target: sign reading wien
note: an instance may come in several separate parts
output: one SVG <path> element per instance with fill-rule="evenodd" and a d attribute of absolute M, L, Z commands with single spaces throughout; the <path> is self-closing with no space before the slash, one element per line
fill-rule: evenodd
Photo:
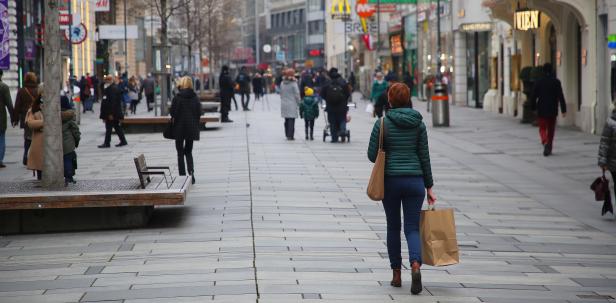
<path fill-rule="evenodd" d="M 526 31 L 530 29 L 535 29 L 539 28 L 540 24 L 540 11 L 536 10 L 519 10 L 515 12 L 514 19 L 514 29 L 519 30 Z"/>

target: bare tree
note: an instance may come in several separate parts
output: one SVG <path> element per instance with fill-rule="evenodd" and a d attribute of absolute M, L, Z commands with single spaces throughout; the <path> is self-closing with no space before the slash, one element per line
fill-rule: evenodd
<path fill-rule="evenodd" d="M 45 3 L 45 18 L 46 28 L 44 34 L 45 47 L 44 48 L 44 69 L 45 67 L 44 80 L 45 86 L 43 94 L 45 100 L 45 104 L 42 110 L 44 118 L 43 134 L 43 150 L 44 154 L 42 182 L 43 186 L 50 189 L 60 188 L 64 185 L 63 174 L 63 161 L 62 138 L 60 111 L 60 93 L 62 82 L 62 78 L 57 76 L 61 74 L 61 65 L 60 40 L 58 37 L 60 31 L 58 19 L 59 19 L 58 0 L 47 0 Z"/>

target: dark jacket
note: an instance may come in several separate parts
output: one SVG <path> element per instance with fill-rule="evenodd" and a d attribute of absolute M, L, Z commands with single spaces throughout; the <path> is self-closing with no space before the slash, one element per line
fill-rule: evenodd
<path fill-rule="evenodd" d="M 221 97 L 229 97 L 233 96 L 234 92 L 234 83 L 228 72 L 223 72 L 220 74 L 219 81 L 220 91 Z"/>
<path fill-rule="evenodd" d="M 263 77 L 255 77 L 252 79 L 252 83 L 253 91 L 255 94 L 262 94 L 264 90 L 265 81 L 264 81 Z"/>
<path fill-rule="evenodd" d="M 422 121 L 422 117 L 420 113 L 410 108 L 395 108 L 388 111 L 384 121 L 385 127 L 384 148 L 386 152 L 386 157 L 385 176 L 423 176 L 425 187 L 430 188 L 433 184 L 426 127 Z M 379 139 L 380 125 L 380 119 L 375 122 L 371 135 L 367 154 L 370 161 L 375 162 L 377 156 Z"/>
<path fill-rule="evenodd" d="M 599 146 L 598 157 L 598 162 L 599 166 L 607 166 L 610 171 L 616 172 L 616 113 L 612 113 L 611 117 L 608 118 L 603 129 Z"/>
<path fill-rule="evenodd" d="M 305 96 L 303 99 L 302 103 L 300 105 L 300 109 L 299 109 L 301 117 L 306 120 L 315 120 L 319 115 L 319 106 L 317 101 L 315 97 L 313 96 Z"/>
<path fill-rule="evenodd" d="M 151 95 L 155 93 L 155 89 L 156 83 L 155 79 L 152 77 L 148 77 L 142 81 L 140 92 L 141 93 L 145 92 L 146 95 Z"/>
<path fill-rule="evenodd" d="M 103 98 L 101 102 L 100 119 L 107 121 L 109 116 L 112 115 L 114 121 L 120 120 L 124 118 L 123 111 L 122 112 L 123 93 L 119 87 L 114 83 L 105 88 L 103 92 Z"/>
<path fill-rule="evenodd" d="M 326 108 L 327 112 L 334 113 L 344 113 L 348 111 L 348 102 L 343 102 L 339 104 L 335 104 L 331 102 L 331 98 L 328 98 L 328 94 L 330 94 L 330 88 L 334 85 L 339 85 L 343 89 L 345 100 L 348 100 L 350 97 L 350 91 L 347 83 L 338 73 L 331 75 L 331 80 L 321 91 L 321 96 L 326 102 Z"/>
<path fill-rule="evenodd" d="M 34 101 L 38 99 L 37 84 L 35 83 L 25 83 L 23 88 L 20 88 L 17 93 L 15 101 L 14 113 L 14 117 L 19 120 L 21 128 L 25 128 L 25 118 L 28 111 Z"/>
<path fill-rule="evenodd" d="M 240 84 L 239 85 L 240 92 L 245 93 L 250 93 L 250 84 L 251 80 L 249 75 L 248 74 L 244 72 L 240 72 L 236 78 L 236 83 Z"/>
<path fill-rule="evenodd" d="M 194 90 L 190 89 L 182 89 L 173 99 L 170 114 L 174 122 L 173 125 L 173 135 L 176 140 L 200 140 L 200 128 L 201 104 Z"/>
<path fill-rule="evenodd" d="M 17 122 L 17 118 L 14 114 L 14 110 L 9 88 L 4 82 L 0 81 L 0 133 L 1 133 L 6 131 L 9 119 L 7 119 L 7 112 L 11 122 Z"/>
<path fill-rule="evenodd" d="M 561 112 L 566 114 L 566 104 L 560 80 L 550 75 L 548 75 L 535 83 L 531 96 L 531 104 L 539 117 L 550 118 L 558 116 L 558 106 L 560 103 Z"/>

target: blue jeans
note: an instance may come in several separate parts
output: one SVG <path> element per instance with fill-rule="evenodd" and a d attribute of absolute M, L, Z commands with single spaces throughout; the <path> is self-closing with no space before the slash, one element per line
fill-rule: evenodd
<path fill-rule="evenodd" d="M 387 222 L 387 245 L 391 268 L 401 268 L 402 263 L 400 230 L 401 232 L 401 207 L 402 205 L 404 220 L 404 231 L 408 247 L 410 262 L 416 261 L 421 264 L 421 245 L 419 229 L 419 224 L 420 214 L 425 196 L 425 188 L 422 176 L 385 176 L 385 195 L 383 201 Z"/>
<path fill-rule="evenodd" d="M 6 132 L 4 131 L 0 131 L 0 164 L 2 164 L 4 159 L 6 146 L 5 141 L 5 136 Z"/>

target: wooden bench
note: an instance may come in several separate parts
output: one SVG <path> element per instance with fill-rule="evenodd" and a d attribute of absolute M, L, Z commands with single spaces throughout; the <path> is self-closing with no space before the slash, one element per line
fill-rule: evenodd
<path fill-rule="evenodd" d="M 0 182 L 0 234 L 8 234 L 28 232 L 38 232 L 140 227 L 147 224 L 155 206 L 183 205 L 191 184 L 190 176 L 172 176 L 169 167 L 148 167 L 142 154 L 134 160 L 139 163 L 138 178 L 124 178 L 93 180 L 78 180 L 77 184 L 58 191 L 52 191 L 41 188 L 39 181 L 12 182 Z M 154 173 L 164 169 L 168 170 L 162 174 Z"/>
<path fill-rule="evenodd" d="M 162 133 L 166 127 L 170 119 L 170 116 L 160 116 L 156 117 L 131 117 L 125 118 L 122 122 L 123 130 L 127 133 L 155 133 L 157 132 Z M 220 113 L 215 112 L 213 113 L 206 113 L 201 116 L 200 122 L 204 130 L 207 123 L 221 123 L 221 118 Z"/>

